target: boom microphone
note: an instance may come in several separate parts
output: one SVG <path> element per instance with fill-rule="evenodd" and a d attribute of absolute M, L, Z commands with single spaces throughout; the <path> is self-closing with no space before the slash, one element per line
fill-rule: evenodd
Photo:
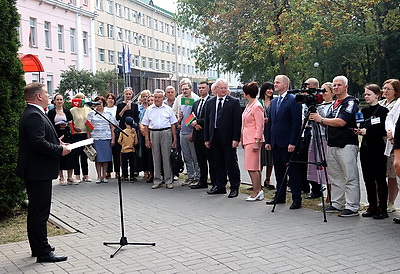
<path fill-rule="evenodd" d="M 77 107 L 81 108 L 84 107 L 85 104 L 89 106 L 93 106 L 100 105 L 102 104 L 98 102 L 85 102 L 85 100 L 80 98 L 74 98 L 73 100 L 72 98 L 71 104 L 73 107 Z"/>

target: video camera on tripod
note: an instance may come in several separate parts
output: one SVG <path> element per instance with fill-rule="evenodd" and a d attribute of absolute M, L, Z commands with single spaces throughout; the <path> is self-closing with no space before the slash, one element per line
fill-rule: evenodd
<path fill-rule="evenodd" d="M 317 105 L 322 103 L 324 101 L 323 97 L 323 93 L 326 91 L 324 88 L 308 88 L 306 87 L 310 84 L 308 83 L 303 83 L 300 89 L 290 90 L 289 89 L 288 93 L 297 95 L 296 96 L 296 102 L 298 103 L 305 104 L 311 111 L 312 107 L 316 107 Z"/>

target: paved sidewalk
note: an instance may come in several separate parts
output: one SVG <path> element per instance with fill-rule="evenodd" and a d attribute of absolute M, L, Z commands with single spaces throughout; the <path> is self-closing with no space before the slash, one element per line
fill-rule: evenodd
<path fill-rule="evenodd" d="M 27 241 L 0 246 L 0 273 L 221 273 L 327 273 L 331 272 L 350 273 L 394 273 L 400 271 L 399 253 L 400 249 L 400 226 L 392 223 L 391 219 L 399 214 L 391 214 L 391 218 L 383 220 L 375 220 L 361 217 L 341 218 L 328 213 L 328 223 L 323 222 L 322 213 L 308 209 L 288 210 L 289 205 L 278 205 L 275 213 L 271 213 L 271 206 L 266 206 L 264 202 L 245 202 L 245 194 L 233 199 L 228 199 L 226 195 L 207 195 L 204 190 L 194 190 L 180 186 L 176 181 L 174 190 L 164 188 L 152 190 L 149 185 L 140 180 L 134 183 L 123 183 L 123 195 L 125 215 L 125 234 L 130 242 L 155 242 L 157 246 L 125 246 L 113 259 L 108 256 L 116 250 L 117 246 L 104 246 L 103 242 L 119 242 L 121 235 L 117 180 L 113 179 L 109 184 L 82 183 L 76 186 L 60 186 L 54 183 L 52 213 L 54 218 L 63 221 L 78 232 L 50 238 L 50 243 L 56 247 L 56 253 L 69 256 L 68 261 L 54 264 L 37 264 L 31 256 Z"/>

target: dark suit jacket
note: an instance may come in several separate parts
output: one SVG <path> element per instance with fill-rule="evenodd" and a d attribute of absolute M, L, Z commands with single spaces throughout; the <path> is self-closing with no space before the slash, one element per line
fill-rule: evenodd
<path fill-rule="evenodd" d="M 239 142 L 241 133 L 241 117 L 242 113 L 240 105 L 239 100 L 229 95 L 227 95 L 222 108 L 219 120 L 219 131 L 221 136 L 222 142 L 226 145 L 230 145 L 232 142 L 234 140 Z M 214 137 L 215 121 L 217 96 L 210 98 L 207 103 L 205 108 L 204 131 L 204 141 L 207 142 L 207 141 L 212 142 Z"/>
<path fill-rule="evenodd" d="M 270 114 L 269 119 L 267 125 L 265 142 L 273 147 L 275 146 L 283 148 L 287 147 L 290 144 L 295 145 L 298 137 L 300 133 L 302 122 L 302 108 L 301 104 L 297 103 L 293 94 L 287 94 L 281 103 L 278 113 L 276 111 L 277 104 L 278 98 L 273 99 L 271 103 L 270 110 Z"/>
<path fill-rule="evenodd" d="M 209 96 L 208 96 L 206 100 L 203 104 L 203 106 L 201 112 L 202 113 L 198 113 L 198 108 L 200 107 L 201 99 L 203 98 L 201 98 L 194 102 L 192 109 L 192 110 L 196 117 L 197 124 L 199 124 L 202 128 L 203 129 L 199 130 L 194 129 L 194 133 L 193 136 L 194 140 L 200 141 L 198 140 L 204 141 L 204 121 L 206 105 L 208 101 L 213 97 Z"/>
<path fill-rule="evenodd" d="M 17 167 L 17 174 L 20 178 L 31 181 L 38 181 L 51 180 L 58 177 L 59 167 L 59 160 L 62 154 L 62 146 L 61 146 L 55 130 L 48 117 L 36 107 L 32 105 L 28 105 L 25 109 L 20 118 L 19 129 L 19 151 Z"/>
<path fill-rule="evenodd" d="M 63 128 L 60 127 L 60 125 L 55 125 L 54 121 L 56 114 L 56 110 L 54 107 L 53 109 L 49 111 L 47 115 L 49 118 L 55 129 L 57 133 L 58 137 L 60 137 L 63 135 L 64 135 L 63 142 L 72 142 L 71 137 L 72 139 L 72 136 L 69 125 L 67 127 Z M 67 121 L 65 122 L 69 122 L 73 120 L 73 117 L 71 113 L 68 109 L 64 108 L 63 107 L 63 112 L 65 113 Z"/>

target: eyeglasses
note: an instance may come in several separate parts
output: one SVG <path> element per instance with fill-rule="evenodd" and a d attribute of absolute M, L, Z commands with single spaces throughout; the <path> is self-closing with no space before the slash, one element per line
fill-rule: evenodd
<path fill-rule="evenodd" d="M 384 91 L 395 90 L 393 88 L 383 87 L 382 90 Z"/>

